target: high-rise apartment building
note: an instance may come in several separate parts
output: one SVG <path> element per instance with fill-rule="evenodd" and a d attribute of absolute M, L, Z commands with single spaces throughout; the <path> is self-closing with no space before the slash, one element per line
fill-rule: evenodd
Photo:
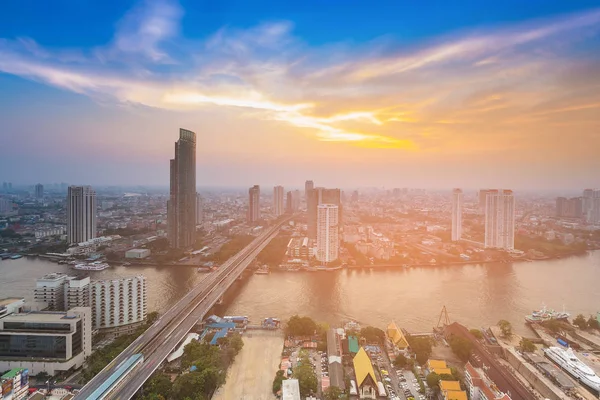
<path fill-rule="evenodd" d="M 273 196 L 273 212 L 276 217 L 283 215 L 284 211 L 284 188 L 281 186 L 276 186 L 274 187 Z"/>
<path fill-rule="evenodd" d="M 147 293 L 145 277 L 143 275 L 126 278 L 107 280 L 91 281 L 89 277 L 80 278 L 61 273 L 51 273 L 37 279 L 34 291 L 34 301 L 46 304 L 47 311 L 66 311 L 78 307 L 91 307 L 92 329 L 122 329 L 127 326 L 143 322 L 147 313 Z"/>
<path fill-rule="evenodd" d="M 298 189 L 293 191 L 289 191 L 287 192 L 286 207 L 286 212 L 291 214 L 298 211 L 300 206 L 300 199 L 301 193 Z"/>
<path fill-rule="evenodd" d="M 488 190 L 486 196 L 485 227 L 485 248 L 497 248 L 507 250 L 514 250 L 515 210 L 515 200 L 512 190 Z"/>
<path fill-rule="evenodd" d="M 44 197 L 44 187 L 43 185 L 38 183 L 38 184 L 35 185 L 35 197 L 39 199 L 40 199 Z"/>
<path fill-rule="evenodd" d="M 600 224 L 600 189 L 585 189 L 583 193 L 582 204 L 582 213 L 585 221 L 592 224 Z"/>
<path fill-rule="evenodd" d="M 308 192 L 307 211 L 307 217 L 308 237 L 311 239 L 316 239 L 317 235 L 317 210 L 319 205 L 324 204 L 335 204 L 338 208 L 338 218 L 340 225 L 343 219 L 343 211 L 341 199 L 341 193 L 340 189 L 330 189 L 319 187 L 313 189 Z"/>
<path fill-rule="evenodd" d="M 85 242 L 96 237 L 96 192 L 89 186 L 69 186 L 67 197 L 67 240 L 69 244 Z"/>
<path fill-rule="evenodd" d="M 196 207 L 197 203 L 196 180 L 196 133 L 185 129 L 180 129 L 180 134 L 179 139 L 175 144 L 175 158 L 170 160 L 170 197 L 167 204 L 168 232 L 169 243 L 171 248 L 176 248 L 183 249 L 191 247 L 195 243 L 196 227 Z"/>
<path fill-rule="evenodd" d="M 317 208 L 317 260 L 326 263 L 331 262 L 337 259 L 339 254 L 339 227 L 338 223 L 339 211 L 337 204 L 320 204 Z"/>
<path fill-rule="evenodd" d="M 313 190 L 314 188 L 314 182 L 311 180 L 307 180 L 305 183 L 305 191 L 304 193 L 305 201 L 308 202 L 309 192 Z"/>
<path fill-rule="evenodd" d="M 249 195 L 248 212 L 247 217 L 248 223 L 253 224 L 260 220 L 260 185 L 255 185 L 249 189 Z"/>
<path fill-rule="evenodd" d="M 478 211 L 480 215 L 485 215 L 486 205 L 486 196 L 489 189 L 480 189 L 478 195 L 479 204 Z"/>
<path fill-rule="evenodd" d="M 8 198 L 0 197 L 0 216 L 2 216 L 12 214 L 13 210 L 13 201 Z"/>
<path fill-rule="evenodd" d="M 451 241 L 460 241 L 462 234 L 462 217 L 463 197 L 463 193 L 461 189 L 455 188 L 452 193 L 452 226 Z"/>
<path fill-rule="evenodd" d="M 577 197 L 568 199 L 564 197 L 558 197 L 556 200 L 556 217 L 573 218 L 581 218 L 583 215 L 583 197 Z"/>

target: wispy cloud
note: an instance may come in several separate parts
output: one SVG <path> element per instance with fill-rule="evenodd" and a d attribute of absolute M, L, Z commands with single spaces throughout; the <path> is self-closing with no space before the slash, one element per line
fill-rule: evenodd
<path fill-rule="evenodd" d="M 203 42 L 181 37 L 182 8 L 177 4 L 166 0 L 154 1 L 147 0 L 132 9 L 117 25 L 113 40 L 96 48 L 65 52 L 44 49 L 32 39 L 0 39 L 0 71 L 20 76 L 93 97 L 160 108 L 188 110 L 203 107 L 224 107 L 253 110 L 251 117 L 288 125 L 311 133 L 317 140 L 343 142 L 359 146 L 436 152 L 443 148 L 463 152 L 466 147 L 482 149 L 490 136 L 498 138 L 530 117 L 540 122 L 559 113 L 600 108 L 600 96 L 597 91 L 575 105 L 568 101 L 583 91 L 589 91 L 589 82 L 560 79 L 584 62 L 593 72 L 599 69 L 597 61 L 570 56 L 572 47 L 582 42 L 596 41 L 600 19 L 600 9 L 550 20 L 536 21 L 489 31 L 442 38 L 410 49 L 370 46 L 355 48 L 344 46 L 313 47 L 293 34 L 293 24 L 285 21 L 267 22 L 246 30 L 225 26 Z"/>

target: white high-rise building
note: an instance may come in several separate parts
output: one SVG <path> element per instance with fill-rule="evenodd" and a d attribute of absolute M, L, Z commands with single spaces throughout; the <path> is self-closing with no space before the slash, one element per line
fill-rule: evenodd
<path fill-rule="evenodd" d="M 133 277 L 111 280 L 91 281 L 89 277 L 79 278 L 62 273 L 50 273 L 38 279 L 34 291 L 34 298 L 36 302 L 45 303 L 48 310 L 57 311 L 64 311 L 79 307 L 91 307 L 92 330 L 121 328 L 128 325 L 140 323 L 146 318 L 147 310 L 147 294 L 145 277 L 141 275 Z"/>
<path fill-rule="evenodd" d="M 585 221 L 592 224 L 600 224 L 600 189 L 585 189 L 583 193 L 582 206 L 582 213 Z"/>
<path fill-rule="evenodd" d="M 273 196 L 273 211 L 275 216 L 277 217 L 283 215 L 284 211 L 284 188 L 281 186 L 276 186 L 274 187 Z"/>
<path fill-rule="evenodd" d="M 67 239 L 69 244 L 85 242 L 96 237 L 96 192 L 89 186 L 71 186 L 68 188 L 67 203 Z"/>
<path fill-rule="evenodd" d="M 451 241 L 458 241 L 461 239 L 462 231 L 462 217 L 463 197 L 463 193 L 461 189 L 455 188 L 452 194 L 452 226 Z"/>
<path fill-rule="evenodd" d="M 337 205 L 333 204 L 322 204 L 317 207 L 317 252 L 316 259 L 325 263 L 331 262 L 337 259 L 339 254 L 339 228 L 338 224 L 339 214 L 339 209 Z"/>
<path fill-rule="evenodd" d="M 91 304 L 93 315 L 92 325 L 94 329 L 115 328 L 144 321 L 147 310 L 147 294 L 145 277 L 140 275 L 134 277 L 121 279 L 97 281 L 91 283 Z"/>
<path fill-rule="evenodd" d="M 488 190 L 486 196 L 485 223 L 485 248 L 497 248 L 507 250 L 514 250 L 514 244 L 515 216 L 514 214 L 515 200 L 512 190 Z"/>

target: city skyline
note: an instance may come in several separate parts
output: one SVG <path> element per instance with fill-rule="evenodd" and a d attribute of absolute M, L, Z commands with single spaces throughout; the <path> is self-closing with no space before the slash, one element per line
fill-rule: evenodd
<path fill-rule="evenodd" d="M 169 180 L 160 160 L 169 156 L 170 132 L 185 125 L 199 134 L 198 184 L 243 186 L 253 181 L 269 186 L 287 182 L 301 182 L 308 176 L 318 176 L 325 186 L 499 187 L 547 189 L 597 187 L 593 173 L 600 165 L 593 150 L 600 145 L 596 132 L 600 117 L 598 91 L 594 89 L 600 65 L 597 57 L 599 10 L 590 2 L 547 2 L 523 8 L 509 2 L 485 6 L 485 11 L 470 3 L 471 12 L 457 15 L 450 5 L 439 5 L 433 13 L 418 7 L 384 2 L 374 10 L 359 6 L 338 15 L 333 4 L 315 12 L 296 4 L 274 6 L 266 1 L 251 14 L 246 7 L 207 9 L 197 5 L 163 0 L 105 7 L 93 12 L 78 6 L 66 7 L 60 20 L 39 25 L 45 14 L 14 2 L 0 20 L 0 82 L 5 144 L 12 151 L 0 161 L 2 169 L 14 171 L 9 179 L 33 184 L 60 176 L 62 180 L 93 184 L 159 184 Z M 310 23 L 322 12 L 336 28 L 326 32 Z M 378 21 L 355 33 L 352 22 L 365 16 Z M 80 163 L 88 168 L 71 168 Z"/>

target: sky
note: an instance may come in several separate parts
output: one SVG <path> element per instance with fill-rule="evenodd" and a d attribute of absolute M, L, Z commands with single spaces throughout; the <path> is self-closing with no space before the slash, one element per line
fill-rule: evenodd
<path fill-rule="evenodd" d="M 575 189 L 600 186 L 600 5 L 599 1 L 507 0 L 501 2 L 461 1 L 247 1 L 144 0 L 139 1 L 4 0 L 0 7 L 0 180 L 18 183 L 55 182 L 100 185 L 166 185 L 179 127 L 197 133 L 197 182 L 201 186 L 301 185 L 310 178 L 319 186 L 355 187 L 368 186 L 438 188 L 453 187 L 500 187 L 516 189 Z"/>

